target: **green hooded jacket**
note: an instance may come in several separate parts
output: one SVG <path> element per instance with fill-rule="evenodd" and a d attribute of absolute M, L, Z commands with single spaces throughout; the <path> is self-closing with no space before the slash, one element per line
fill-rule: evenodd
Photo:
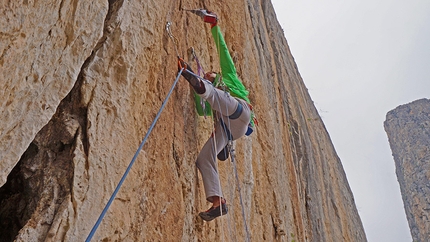
<path fill-rule="evenodd" d="M 229 51 L 222 34 L 219 26 L 214 26 L 211 30 L 218 52 L 220 61 L 222 80 L 227 86 L 229 91 L 232 96 L 240 98 L 248 102 L 250 102 L 248 98 L 249 93 L 244 86 L 237 76 L 237 72 L 233 61 L 230 55 Z"/>
<path fill-rule="evenodd" d="M 223 36 L 221 32 L 220 27 L 217 25 L 211 28 L 211 30 L 217 49 L 220 61 L 222 82 L 228 87 L 228 91 L 233 97 L 237 97 L 244 100 L 248 103 L 250 103 L 248 98 L 249 92 L 238 78 L 236 69 Z M 197 111 L 200 116 L 205 115 L 211 115 L 211 109 L 209 103 L 205 102 L 205 106 L 203 109 L 201 99 L 196 93 L 195 96 L 196 107 Z"/>

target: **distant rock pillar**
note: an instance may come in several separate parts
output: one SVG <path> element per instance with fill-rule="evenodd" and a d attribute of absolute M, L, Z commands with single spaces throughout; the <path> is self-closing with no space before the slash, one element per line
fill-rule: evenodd
<path fill-rule="evenodd" d="M 388 137 L 395 163 L 397 176 L 400 187 L 406 213 L 413 241 L 430 241 L 430 100 L 426 99 L 421 99 L 405 105 L 400 106 L 388 113 L 384 123 L 384 127 Z"/>

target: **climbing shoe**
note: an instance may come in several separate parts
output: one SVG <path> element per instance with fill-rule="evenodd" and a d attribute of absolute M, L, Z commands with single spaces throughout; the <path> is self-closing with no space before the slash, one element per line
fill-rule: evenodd
<path fill-rule="evenodd" d="M 220 210 L 220 206 L 214 207 L 212 207 L 208 210 L 204 212 L 199 213 L 199 215 L 202 219 L 206 221 L 210 221 L 220 216 L 227 214 L 228 210 L 227 207 L 228 206 L 224 203 L 221 204 L 221 208 Z"/>
<path fill-rule="evenodd" d="M 201 94 L 205 93 L 205 87 L 203 83 L 197 78 L 193 75 L 194 73 L 190 66 L 185 62 L 181 59 L 180 59 L 178 63 L 178 69 L 179 71 L 182 67 L 186 67 L 186 68 L 181 74 L 190 84 L 196 92 L 196 93 Z"/>

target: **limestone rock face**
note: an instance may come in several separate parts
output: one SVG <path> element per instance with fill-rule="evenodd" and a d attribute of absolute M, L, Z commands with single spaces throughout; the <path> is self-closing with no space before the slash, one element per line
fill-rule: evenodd
<path fill-rule="evenodd" d="M 180 10 L 204 7 L 215 11 L 240 77 L 249 91 L 259 125 L 254 133 L 235 142 L 237 164 L 227 161 L 218 163 L 223 190 L 229 205 L 229 214 L 206 224 L 196 215 L 209 207 L 204 195 L 201 179 L 194 162 L 200 149 L 212 132 L 212 119 L 196 116 L 191 88 L 185 80 L 181 79 L 120 190 L 93 237 L 94 241 L 245 241 L 249 239 L 253 241 L 367 241 L 344 171 L 326 130 L 304 85 L 270 1 L 122 1 L 26 1 L 1 2 L 0 29 L 1 112 L 0 139 L 0 233 L 2 241 L 84 241 L 121 178 L 155 117 L 177 74 L 176 46 L 166 33 L 166 22 L 172 22 L 171 29 L 176 38 L 178 52 L 197 70 L 196 65 L 186 51 L 193 46 L 205 71 L 219 70 L 218 58 L 208 25 L 195 15 Z"/>
<path fill-rule="evenodd" d="M 103 33 L 103 24 L 108 8 L 106 1 L 93 1 L 89 4 L 84 4 L 78 1 L 29 1 L 13 1 L 0 3 L 0 8 L 2 12 L 0 16 L 0 58 L 0 71 L 2 75 L 0 94 L 2 99 L 0 121 L 0 185 L 5 184 L 7 175 L 11 170 L 39 131 L 45 126 L 52 117 L 62 99 L 68 94 L 75 83 L 81 69 L 82 64 L 91 53 Z"/>
<path fill-rule="evenodd" d="M 400 106 L 388 113 L 384 124 L 386 132 L 388 136 L 396 167 L 396 173 L 400 186 L 406 214 L 411 232 L 414 241 L 430 241 L 430 148 L 430 100 L 426 99 L 421 99 L 405 105 Z"/>

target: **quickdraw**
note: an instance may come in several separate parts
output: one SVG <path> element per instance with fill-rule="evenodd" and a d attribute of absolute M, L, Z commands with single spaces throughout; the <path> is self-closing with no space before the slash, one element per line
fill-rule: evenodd
<path fill-rule="evenodd" d="M 180 55 L 179 54 L 177 44 L 178 46 L 178 41 L 176 37 L 175 37 L 171 31 L 170 26 L 171 28 L 172 23 L 171 22 L 167 22 L 166 25 L 166 31 L 168 35 L 172 40 L 175 48 L 176 53 L 178 58 L 180 58 Z"/>

